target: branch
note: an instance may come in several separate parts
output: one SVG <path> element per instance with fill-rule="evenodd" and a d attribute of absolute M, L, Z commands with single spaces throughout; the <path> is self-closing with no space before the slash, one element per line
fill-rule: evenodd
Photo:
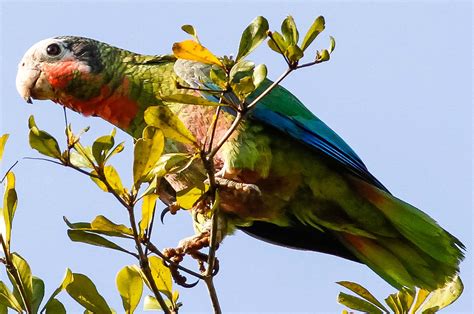
<path fill-rule="evenodd" d="M 159 291 L 153 278 L 149 264 L 148 259 L 142 248 L 139 234 L 137 229 L 135 216 L 134 213 L 133 206 L 127 206 L 128 214 L 129 212 L 129 217 L 134 238 L 139 257 L 139 264 L 146 278 L 150 285 L 150 287 L 164 313 L 171 314 L 171 312 L 168 308 L 164 300 Z"/>
<path fill-rule="evenodd" d="M 15 266 L 10 258 L 10 253 L 7 247 L 2 234 L 0 232 L 0 240 L 3 250 L 5 254 L 5 263 L 8 273 L 10 273 L 13 278 L 17 284 L 18 291 L 21 297 L 23 303 L 25 307 L 26 313 L 32 313 L 32 310 L 29 303 L 27 301 L 27 297 L 26 292 L 20 277 L 18 270 Z"/>

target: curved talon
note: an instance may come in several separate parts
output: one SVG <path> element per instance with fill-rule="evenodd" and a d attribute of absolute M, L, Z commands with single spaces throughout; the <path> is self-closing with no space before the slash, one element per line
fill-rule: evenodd
<path fill-rule="evenodd" d="M 213 277 L 217 275 L 220 269 L 218 260 L 216 259 L 215 258 L 214 267 L 214 268 L 211 274 L 212 277 L 213 275 Z"/>
<path fill-rule="evenodd" d="M 170 210 L 169 206 L 168 206 L 164 208 L 160 215 L 160 220 L 162 223 L 163 225 L 164 223 L 164 218 L 166 214 L 170 212 Z"/>
<path fill-rule="evenodd" d="M 181 286 L 185 288 L 192 288 L 196 286 L 199 282 L 200 280 L 198 279 L 197 281 L 191 284 L 185 283 L 187 282 L 177 283 Z"/>

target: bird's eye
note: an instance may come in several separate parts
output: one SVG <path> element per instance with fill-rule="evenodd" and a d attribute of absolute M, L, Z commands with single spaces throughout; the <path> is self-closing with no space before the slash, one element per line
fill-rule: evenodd
<path fill-rule="evenodd" d="M 46 53 L 50 56 L 58 56 L 61 52 L 61 48 L 58 44 L 54 43 L 49 45 L 48 45 L 46 49 Z"/>

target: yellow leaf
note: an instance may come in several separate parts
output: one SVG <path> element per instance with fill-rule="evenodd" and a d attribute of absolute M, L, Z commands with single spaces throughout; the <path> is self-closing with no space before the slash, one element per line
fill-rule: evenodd
<path fill-rule="evenodd" d="M 142 210 L 142 218 L 139 224 L 140 230 L 140 234 L 143 234 L 144 230 L 148 228 L 154 213 L 155 209 L 156 202 L 158 197 L 158 195 L 154 194 L 148 194 L 143 197 Z"/>
<path fill-rule="evenodd" d="M 4 148 L 7 140 L 9 136 L 9 134 L 5 134 L 0 137 L 0 166 L 1 164 L 1 163 L 3 155 Z"/>
<path fill-rule="evenodd" d="M 172 293 L 172 279 L 171 272 L 168 267 L 165 266 L 160 258 L 156 256 L 149 256 L 149 263 L 153 278 L 156 284 L 159 291 L 166 295 L 166 296 L 170 301 L 173 298 Z"/>
<path fill-rule="evenodd" d="M 122 303 L 126 313 L 133 313 L 138 305 L 140 301 L 142 295 L 143 289 L 143 282 L 139 271 L 135 268 L 131 266 L 126 266 L 117 273 L 116 280 L 116 285 L 122 299 Z"/>
<path fill-rule="evenodd" d="M 199 188 L 195 187 L 191 187 L 177 192 L 177 197 L 176 195 L 177 202 L 179 206 L 185 209 L 191 209 L 196 202 L 197 202 L 199 198 L 201 198 L 205 191 Z"/>
<path fill-rule="evenodd" d="M 177 58 L 200 62 L 207 64 L 214 64 L 223 67 L 223 65 L 221 61 L 205 47 L 193 40 L 186 40 L 186 41 L 175 43 L 172 48 L 174 54 Z"/>
<path fill-rule="evenodd" d="M 196 140 L 192 133 L 188 130 L 184 124 L 168 107 L 164 106 L 153 106 L 146 109 L 144 116 L 145 121 L 147 124 L 161 129 L 167 139 L 168 138 L 186 144 L 196 144 Z"/>
<path fill-rule="evenodd" d="M 134 155 L 133 172 L 134 182 L 136 185 L 143 181 L 143 180 L 147 175 L 156 163 L 160 157 L 163 151 L 164 147 L 164 136 L 162 131 L 153 127 L 149 126 L 144 129 L 143 133 L 143 137 L 137 140 L 135 144 L 134 151 Z"/>

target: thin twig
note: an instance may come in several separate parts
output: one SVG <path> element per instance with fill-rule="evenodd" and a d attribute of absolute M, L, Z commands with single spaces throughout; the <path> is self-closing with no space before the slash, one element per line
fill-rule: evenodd
<path fill-rule="evenodd" d="M 220 309 L 219 301 L 217 296 L 217 292 L 215 288 L 213 280 L 213 276 L 207 276 L 209 277 L 205 277 L 204 281 L 206 284 L 211 300 L 214 309 L 214 313 L 217 314 L 221 314 L 222 312 L 221 307 Z"/>
<path fill-rule="evenodd" d="M 300 69 L 306 67 L 312 66 L 323 62 L 324 61 L 316 60 L 315 61 L 306 63 L 301 65 L 299 65 L 295 68 L 297 69 Z"/>
<path fill-rule="evenodd" d="M 11 166 L 10 167 L 6 172 L 2 179 L 1 178 L 0 183 L 3 183 L 9 172 L 11 172 L 14 167 L 19 163 L 19 160 L 16 160 L 18 161 L 14 161 L 16 162 Z"/>
<path fill-rule="evenodd" d="M 137 229 L 135 216 L 134 213 L 133 206 L 126 206 L 129 214 L 129 218 L 136 246 L 137 252 L 138 250 L 140 268 L 141 268 L 150 285 L 150 287 L 164 313 L 171 314 L 171 312 L 165 302 L 159 291 L 155 282 L 152 275 L 148 259 L 142 248 L 139 234 Z"/>
<path fill-rule="evenodd" d="M 31 305 L 27 301 L 27 297 L 26 290 L 24 286 L 17 268 L 15 266 L 10 258 L 10 253 L 7 247 L 2 234 L 0 232 L 0 240 L 5 256 L 5 262 L 7 271 L 9 272 L 17 284 L 18 291 L 21 297 L 23 303 L 25 307 L 26 313 L 32 313 Z"/>
<path fill-rule="evenodd" d="M 282 49 L 278 44 L 275 39 L 274 40 L 273 33 L 270 31 L 268 31 L 267 34 L 268 36 L 272 41 L 278 49 L 280 53 L 283 57 L 285 61 L 290 68 L 292 67 L 292 65 L 289 60 L 285 55 Z"/>
<path fill-rule="evenodd" d="M 214 140 L 215 134 L 217 128 L 217 124 L 219 116 L 221 109 L 220 105 L 218 108 L 217 106 L 216 112 L 213 117 L 213 119 L 211 127 L 212 127 L 209 143 L 209 144 L 207 148 L 208 149 L 204 148 L 206 151 L 206 152 L 210 152 L 212 148 L 212 144 Z M 219 102 L 223 101 L 221 97 Z"/>
<path fill-rule="evenodd" d="M 224 135 L 220 140 L 217 145 L 213 147 L 213 148 L 207 155 L 207 159 L 212 160 L 212 159 L 215 155 L 225 143 L 227 140 L 232 134 L 236 129 L 240 123 L 243 117 L 243 115 L 241 112 L 237 112 L 236 116 L 232 124 Z"/>
<path fill-rule="evenodd" d="M 268 94 L 284 79 L 295 69 L 289 68 L 275 81 L 263 92 L 257 97 L 248 105 L 246 107 L 246 111 L 248 111 L 255 107 L 260 100 Z"/>
<path fill-rule="evenodd" d="M 179 82 L 176 82 L 176 87 L 177 89 L 181 89 L 197 91 L 209 93 L 221 94 L 227 92 L 224 90 L 218 90 L 202 88 L 197 88 L 186 86 L 181 85 Z"/>

